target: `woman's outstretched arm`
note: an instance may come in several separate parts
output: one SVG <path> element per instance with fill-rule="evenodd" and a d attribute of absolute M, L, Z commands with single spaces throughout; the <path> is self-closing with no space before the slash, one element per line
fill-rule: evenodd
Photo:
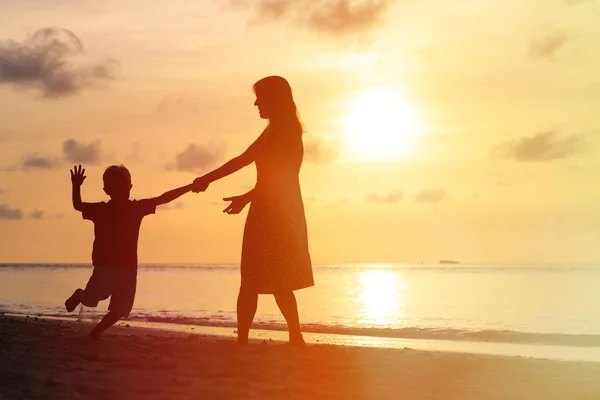
<path fill-rule="evenodd" d="M 202 176 L 195 179 L 193 185 L 193 192 L 205 191 L 209 184 L 233 173 L 254 162 L 264 139 L 265 133 L 264 133 L 254 142 L 240 155 L 230 160 L 220 167 Z"/>

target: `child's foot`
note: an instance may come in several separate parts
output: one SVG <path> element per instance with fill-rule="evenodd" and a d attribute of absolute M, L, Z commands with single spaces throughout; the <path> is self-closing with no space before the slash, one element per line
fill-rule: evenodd
<path fill-rule="evenodd" d="M 99 332 L 95 329 L 93 329 L 89 334 L 90 338 L 94 339 L 95 340 L 99 340 L 101 337 L 101 332 Z"/>
<path fill-rule="evenodd" d="M 80 300 L 82 289 L 76 289 L 72 295 L 65 302 L 65 306 L 67 311 L 70 312 L 74 311 L 76 307 L 80 304 Z"/>

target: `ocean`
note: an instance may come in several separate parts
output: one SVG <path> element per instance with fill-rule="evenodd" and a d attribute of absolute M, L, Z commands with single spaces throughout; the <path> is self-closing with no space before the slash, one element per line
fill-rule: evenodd
<path fill-rule="evenodd" d="M 600 350 L 600 266 L 536 265 L 461 265 L 348 264 L 314 266 L 316 286 L 296 292 L 304 331 L 322 334 L 385 339 L 389 338 L 486 343 L 523 344 Z M 140 265 L 136 301 L 129 321 L 184 326 L 200 326 L 234 328 L 236 299 L 239 282 L 239 269 L 237 265 Z M 92 271 L 91 265 L 35 264 L 0 264 L 0 311 L 5 313 L 72 318 L 99 318 L 105 314 L 108 302 L 104 302 L 96 309 L 81 307 L 70 315 L 64 308 L 64 300 L 78 287 L 84 287 Z M 261 295 L 254 327 L 267 331 L 285 331 L 285 323 L 272 296 Z"/>

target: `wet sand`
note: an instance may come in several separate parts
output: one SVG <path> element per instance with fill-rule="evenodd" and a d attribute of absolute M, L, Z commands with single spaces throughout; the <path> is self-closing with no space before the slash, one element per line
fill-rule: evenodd
<path fill-rule="evenodd" d="M 273 342 L 255 342 L 248 346 L 239 346 L 229 338 L 119 326 L 108 331 L 102 340 L 96 342 L 86 336 L 92 325 L 85 323 L 0 316 L 0 399 L 311 399 L 531 399 L 600 400 L 600 363 L 568 362 L 468 354 L 319 345 L 296 348 Z"/>

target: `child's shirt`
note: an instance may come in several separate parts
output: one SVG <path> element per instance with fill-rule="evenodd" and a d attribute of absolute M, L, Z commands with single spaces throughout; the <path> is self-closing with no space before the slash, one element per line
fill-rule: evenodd
<path fill-rule="evenodd" d="M 116 203 L 112 201 L 95 203 L 83 203 L 82 218 L 93 221 L 95 237 L 93 246 L 92 261 L 94 266 L 105 266 L 121 268 L 137 268 L 138 263 L 137 254 L 139 231 L 142 219 L 147 215 L 155 213 L 156 205 L 152 198 L 142 200 L 129 200 L 125 202 Z"/>

